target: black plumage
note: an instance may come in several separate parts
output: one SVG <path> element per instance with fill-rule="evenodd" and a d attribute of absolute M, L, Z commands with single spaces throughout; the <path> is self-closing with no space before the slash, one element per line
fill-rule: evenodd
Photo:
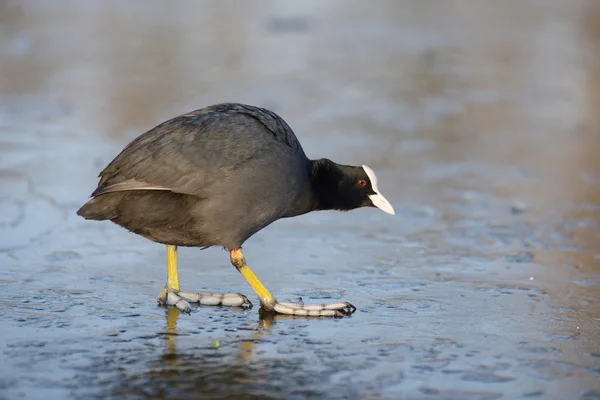
<path fill-rule="evenodd" d="M 286 122 L 273 112 L 257 107 L 238 104 L 220 104 L 191 112 L 166 121 L 132 141 L 100 174 L 100 182 L 91 199 L 77 213 L 85 218 L 96 220 L 110 220 L 153 241 L 180 246 L 239 248 L 249 237 L 277 219 L 300 215 L 313 210 L 328 209 L 348 210 L 362 206 L 373 206 L 367 195 L 375 193 L 370 186 L 360 187 L 355 182 L 369 179 L 363 168 L 338 165 L 326 159 L 311 161 L 307 158 L 297 138 Z"/>

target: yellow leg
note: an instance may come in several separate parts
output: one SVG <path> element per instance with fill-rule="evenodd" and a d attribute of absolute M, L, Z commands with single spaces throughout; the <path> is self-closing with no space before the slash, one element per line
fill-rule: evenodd
<path fill-rule="evenodd" d="M 177 246 L 167 245 L 167 274 L 168 272 L 167 281 L 167 288 L 177 292 L 180 290 L 178 277 L 177 260 Z"/>
<path fill-rule="evenodd" d="M 181 311 L 189 313 L 191 309 L 190 303 L 196 303 L 202 305 L 218 305 L 233 306 L 252 307 L 252 303 L 242 293 L 207 293 L 203 294 L 180 291 L 180 287 L 178 278 L 177 257 L 177 246 L 171 245 L 167 245 L 167 284 L 160 292 L 157 300 L 160 305 L 174 306 Z"/>
<path fill-rule="evenodd" d="M 230 251 L 230 256 L 231 262 L 247 281 L 258 297 L 263 308 L 268 310 L 272 310 L 274 305 L 277 301 L 259 280 L 248 266 L 241 250 L 242 249 L 235 249 Z"/>
<path fill-rule="evenodd" d="M 239 249 L 230 250 L 230 256 L 231 262 L 244 277 L 250 285 L 257 295 L 264 310 L 275 313 L 299 316 L 320 317 L 341 317 L 352 314 L 357 309 L 351 304 L 344 301 L 327 304 L 305 305 L 301 302 L 289 303 L 291 302 L 279 302 L 262 284 L 248 266 L 241 250 Z"/>

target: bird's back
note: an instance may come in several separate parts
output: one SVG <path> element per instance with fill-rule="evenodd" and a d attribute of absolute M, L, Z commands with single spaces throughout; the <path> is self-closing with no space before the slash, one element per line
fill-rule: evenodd
<path fill-rule="evenodd" d="M 234 103 L 225 103 L 204 108 L 176 117 L 161 124 L 133 140 L 100 174 L 99 190 L 96 194 L 104 193 L 110 185 L 130 179 L 151 184 L 167 187 L 174 191 L 194 194 L 196 185 L 205 183 L 219 174 L 231 169 L 238 168 L 254 157 L 259 157 L 266 151 L 288 152 L 298 158 L 306 159 L 304 152 L 294 133 L 284 120 L 276 114 L 266 109 Z"/>

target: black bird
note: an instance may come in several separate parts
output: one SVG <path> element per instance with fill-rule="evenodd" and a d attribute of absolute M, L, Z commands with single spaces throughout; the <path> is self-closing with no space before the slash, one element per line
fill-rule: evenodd
<path fill-rule="evenodd" d="M 368 166 L 349 166 L 337 164 L 328 159 L 308 160 L 294 133 L 284 120 L 272 111 L 243 104 L 227 103 L 210 106 L 170 119 L 136 138 L 100 173 L 98 186 L 87 203 L 78 210 L 78 215 L 91 220 L 109 220 L 150 240 L 167 245 L 168 282 L 157 298 L 160 303 L 175 306 L 183 311 L 190 311 L 189 302 L 218 305 L 251 306 L 250 301 L 243 294 L 199 294 L 180 291 L 177 268 L 177 246 L 207 247 L 220 246 L 230 250 L 230 261 L 245 278 L 256 293 L 264 310 L 285 314 L 309 316 L 342 316 L 355 312 L 355 307 L 348 302 L 314 305 L 278 302 L 261 283 L 247 265 L 240 247 L 249 237 L 278 219 L 296 216 L 318 210 L 350 210 L 362 207 L 377 207 L 387 213 L 394 214 L 394 209 L 379 191 L 375 174 Z"/>

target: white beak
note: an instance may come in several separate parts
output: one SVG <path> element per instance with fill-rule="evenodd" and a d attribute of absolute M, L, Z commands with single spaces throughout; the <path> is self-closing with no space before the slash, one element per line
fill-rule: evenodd
<path fill-rule="evenodd" d="M 392 215 L 396 214 L 392 206 L 384 196 L 378 193 L 379 194 L 369 195 L 369 197 L 374 205 L 378 208 L 387 213 Z"/>
<path fill-rule="evenodd" d="M 371 182 L 371 186 L 375 194 L 370 195 L 368 196 L 372 202 L 374 206 L 391 215 L 395 215 L 395 212 L 392 206 L 386 198 L 379 192 L 377 184 L 377 178 L 373 170 L 369 167 L 365 165 L 361 165 L 365 171 Z"/>

